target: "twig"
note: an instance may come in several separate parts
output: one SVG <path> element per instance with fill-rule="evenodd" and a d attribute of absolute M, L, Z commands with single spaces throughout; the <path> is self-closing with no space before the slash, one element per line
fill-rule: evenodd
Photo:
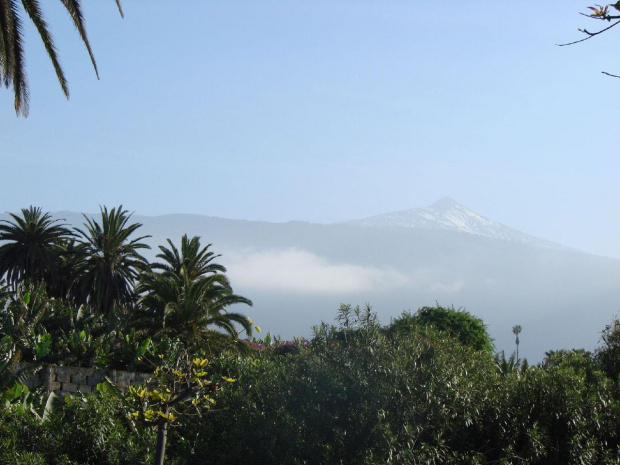
<path fill-rule="evenodd" d="M 600 19 L 610 21 L 614 19 L 620 19 L 620 15 L 594 16 L 591 14 L 586 13 L 582 13 L 580 12 L 579 14 L 588 18 L 593 19 L 599 20 Z"/>
<path fill-rule="evenodd" d="M 581 31 L 588 35 L 587 36 L 586 38 L 575 41 L 569 43 L 561 44 L 556 44 L 559 46 L 567 46 L 582 42 L 591 39 L 591 38 L 600 34 L 614 27 L 619 24 L 620 24 L 620 20 L 619 20 L 614 23 L 606 28 L 603 29 L 599 31 L 592 33 L 586 30 Z"/>
<path fill-rule="evenodd" d="M 611 74 L 607 72 L 603 71 L 601 73 L 611 77 L 618 78 L 620 78 L 620 76 L 618 75 Z"/>

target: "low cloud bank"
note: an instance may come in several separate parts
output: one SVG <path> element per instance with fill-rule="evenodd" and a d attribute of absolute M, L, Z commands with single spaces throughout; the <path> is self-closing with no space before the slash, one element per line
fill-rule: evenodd
<path fill-rule="evenodd" d="M 242 251 L 226 252 L 224 255 L 229 277 L 235 288 L 252 288 L 262 290 L 302 293 L 319 293 L 340 294 L 385 291 L 409 285 L 411 280 L 405 275 L 396 271 L 367 266 L 347 264 L 337 264 L 306 251 L 297 249 L 285 249 L 281 250 L 253 251 Z"/>

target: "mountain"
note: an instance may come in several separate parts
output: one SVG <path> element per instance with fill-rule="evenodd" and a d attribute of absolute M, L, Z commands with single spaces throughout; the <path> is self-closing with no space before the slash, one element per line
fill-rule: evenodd
<path fill-rule="evenodd" d="M 142 224 L 138 235 L 151 235 L 148 241 L 152 248 L 144 256 L 153 261 L 158 249 L 169 238 L 178 245 L 183 234 L 201 236 L 203 244 L 213 243 L 210 250 L 222 255 L 217 261 L 226 267 L 235 292 L 253 300 L 255 306 L 238 308 L 253 318 L 263 329 L 286 339 L 312 336 L 311 327 L 324 321 L 332 324 L 340 303 L 371 304 L 384 325 L 405 310 L 414 311 L 423 306 L 438 304 L 465 308 L 485 321 L 498 349 L 510 353 L 515 347 L 512 326 L 522 325 L 520 352 L 532 362 L 540 361 L 548 350 L 583 347 L 591 351 L 598 342 L 601 330 L 620 312 L 620 260 L 579 252 L 514 230 L 476 213 L 450 199 L 443 199 L 429 207 L 375 216 L 367 219 L 334 224 L 318 224 L 295 221 L 278 223 L 226 219 L 199 215 L 179 214 L 153 216 L 133 215 L 132 220 Z M 51 215 L 73 226 L 81 227 L 85 221 L 80 213 L 62 212 Z M 0 214 L 0 220 L 10 218 Z"/>
<path fill-rule="evenodd" d="M 381 214 L 366 218 L 347 222 L 347 224 L 365 227 L 382 228 L 418 228 L 450 231 L 471 234 L 492 239 L 496 239 L 540 247 L 556 249 L 568 249 L 559 244 L 526 234 L 485 217 L 477 213 L 448 197 L 445 197 L 426 207 L 422 208 L 405 210 Z"/>

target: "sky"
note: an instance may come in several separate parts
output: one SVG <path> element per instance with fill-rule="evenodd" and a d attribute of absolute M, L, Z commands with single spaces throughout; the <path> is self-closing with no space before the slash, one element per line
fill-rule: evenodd
<path fill-rule="evenodd" d="M 2 162 L 0 211 L 13 212 L 32 204 L 49 211 L 97 212 L 100 205 L 120 205 L 139 214 L 192 213 L 219 217 L 280 222 L 294 220 L 326 223 L 361 218 L 385 212 L 424 207 L 447 195 L 483 215 L 524 232 L 592 253 L 620 258 L 620 197 L 617 112 L 620 107 L 620 80 L 601 75 L 601 70 L 620 75 L 618 29 L 569 48 L 556 45 L 581 38 L 578 27 L 596 28 L 599 23 L 578 13 L 588 11 L 586 1 L 504 2 L 485 0 L 467 4 L 454 1 L 415 2 L 402 0 L 247 0 L 205 1 L 123 0 L 125 18 L 121 20 L 113 0 L 84 2 L 87 29 L 101 75 L 97 81 L 86 52 L 59 2 L 45 2 L 45 10 L 69 83 L 71 99 L 65 100 L 40 40 L 29 24 L 25 31 L 27 68 L 31 99 L 29 118 L 16 118 L 10 90 L 0 89 L 0 155 Z"/>

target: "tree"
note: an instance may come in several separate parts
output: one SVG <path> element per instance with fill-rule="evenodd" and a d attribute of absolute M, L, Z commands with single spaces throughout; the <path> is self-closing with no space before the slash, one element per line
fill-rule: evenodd
<path fill-rule="evenodd" d="M 97 311 L 106 315 L 110 318 L 113 312 L 123 306 L 132 304 L 136 297 L 133 286 L 139 273 L 148 269 L 148 263 L 138 250 L 151 248 L 140 241 L 151 236 L 131 237 L 142 225 L 138 223 L 128 224 L 131 216 L 121 205 L 108 211 L 107 207 L 101 207 L 101 224 L 86 216 L 85 230 L 76 229 L 80 238 L 79 251 L 85 255 L 78 271 L 79 279 L 74 291 L 78 301 L 87 302 Z"/>
<path fill-rule="evenodd" d="M 438 305 L 435 307 L 422 307 L 413 315 L 409 312 L 404 312 L 399 318 L 395 319 L 389 330 L 396 333 L 409 333 L 413 329 L 417 327 L 431 327 L 456 339 L 464 345 L 478 351 L 493 352 L 493 347 L 492 340 L 487 331 L 486 326 L 483 321 L 463 309 L 445 308 Z"/>
<path fill-rule="evenodd" d="M 595 355 L 603 370 L 607 374 L 609 378 L 617 382 L 620 381 L 619 374 L 620 376 L 620 320 L 615 319 L 612 323 L 606 326 L 604 330 L 602 331 L 601 340 L 602 345 L 596 350 Z"/>
<path fill-rule="evenodd" d="M 152 268 L 164 270 L 160 273 L 143 273 L 137 291 L 142 294 L 139 302 L 141 309 L 138 326 L 149 327 L 159 336 L 182 337 L 191 345 L 200 346 L 207 340 L 222 334 L 212 331 L 212 327 L 219 329 L 228 336 L 236 338 L 239 332 L 234 325 L 238 325 L 250 335 L 252 331 L 252 322 L 243 314 L 228 311 L 229 306 L 237 304 L 253 305 L 250 299 L 234 294 L 228 278 L 219 272 L 225 272 L 224 267 L 211 261 L 218 256 L 208 251 L 209 245 L 201 249 L 199 238 L 195 237 L 190 240 L 185 235 L 182 239 L 181 252 L 168 240 L 171 248 L 160 247 L 162 253 L 157 256 L 166 263 L 156 263 Z"/>
<path fill-rule="evenodd" d="M 156 368 L 147 386 L 130 386 L 126 400 L 132 408 L 127 418 L 140 421 L 144 426 L 157 428 L 157 441 L 154 465 L 163 465 L 166 449 L 169 425 L 173 424 L 184 416 L 191 415 L 191 409 L 197 416 L 209 410 L 215 402 L 215 395 L 219 390 L 221 384 L 235 382 L 231 378 L 215 376 L 208 359 L 190 355 L 185 349 L 175 345 L 172 349 L 172 354 L 160 354 L 160 363 Z M 106 389 L 105 385 L 100 388 Z"/>
<path fill-rule="evenodd" d="M 241 304 L 252 305 L 251 300 L 233 293 L 226 277 L 222 275 L 214 275 L 200 280 L 177 282 L 179 285 L 175 300 L 168 302 L 165 308 L 164 325 L 160 332 L 165 334 L 170 333 L 182 337 L 189 342 L 194 342 L 198 345 L 214 335 L 209 329 L 214 327 L 231 337 L 236 338 L 239 332 L 234 325 L 238 325 L 250 336 L 252 332 L 252 322 L 242 313 L 228 311 L 228 307 L 235 304 Z"/>
<path fill-rule="evenodd" d="M 7 88 L 13 87 L 15 110 L 18 116 L 27 116 L 29 108 L 29 94 L 25 66 L 23 39 L 22 10 L 27 14 L 36 28 L 55 70 L 58 81 L 65 96 L 69 97 L 68 85 L 62 68 L 60 64 L 56 48 L 38 0 L 0 0 L 0 83 Z M 97 77 L 99 77 L 96 62 L 88 39 L 80 0 L 60 0 L 69 14 L 78 33 L 88 52 Z M 120 0 L 115 0 L 121 16 L 123 15 Z M 22 8 L 18 8 L 20 3 Z"/>
<path fill-rule="evenodd" d="M 516 358 L 518 362 L 519 356 L 519 345 L 520 341 L 519 340 L 519 335 L 522 330 L 522 329 L 521 325 L 514 325 L 512 329 L 513 335 L 514 333 L 516 337 L 515 341 L 516 347 Z"/>
<path fill-rule="evenodd" d="M 61 266 L 61 243 L 73 237 L 73 233 L 59 220 L 53 220 L 49 213 L 43 213 L 41 208 L 31 206 L 22 210 L 22 216 L 10 213 L 14 221 L 0 220 L 0 240 L 8 241 L 0 247 L 0 277 L 6 274 L 7 283 L 14 286 L 22 281 L 45 282 L 49 288 L 56 285 L 60 278 L 59 270 Z"/>
<path fill-rule="evenodd" d="M 211 262 L 221 256 L 209 251 L 210 244 L 202 248 L 200 246 L 200 236 L 195 236 L 189 240 L 186 234 L 181 238 L 181 248 L 180 253 L 169 238 L 166 242 L 170 245 L 169 249 L 163 246 L 159 246 L 161 253 L 156 256 L 166 263 L 156 263 L 152 265 L 153 269 L 161 270 L 174 273 L 179 276 L 186 276 L 190 281 L 206 275 L 226 272 L 226 268 L 219 264 Z"/>

